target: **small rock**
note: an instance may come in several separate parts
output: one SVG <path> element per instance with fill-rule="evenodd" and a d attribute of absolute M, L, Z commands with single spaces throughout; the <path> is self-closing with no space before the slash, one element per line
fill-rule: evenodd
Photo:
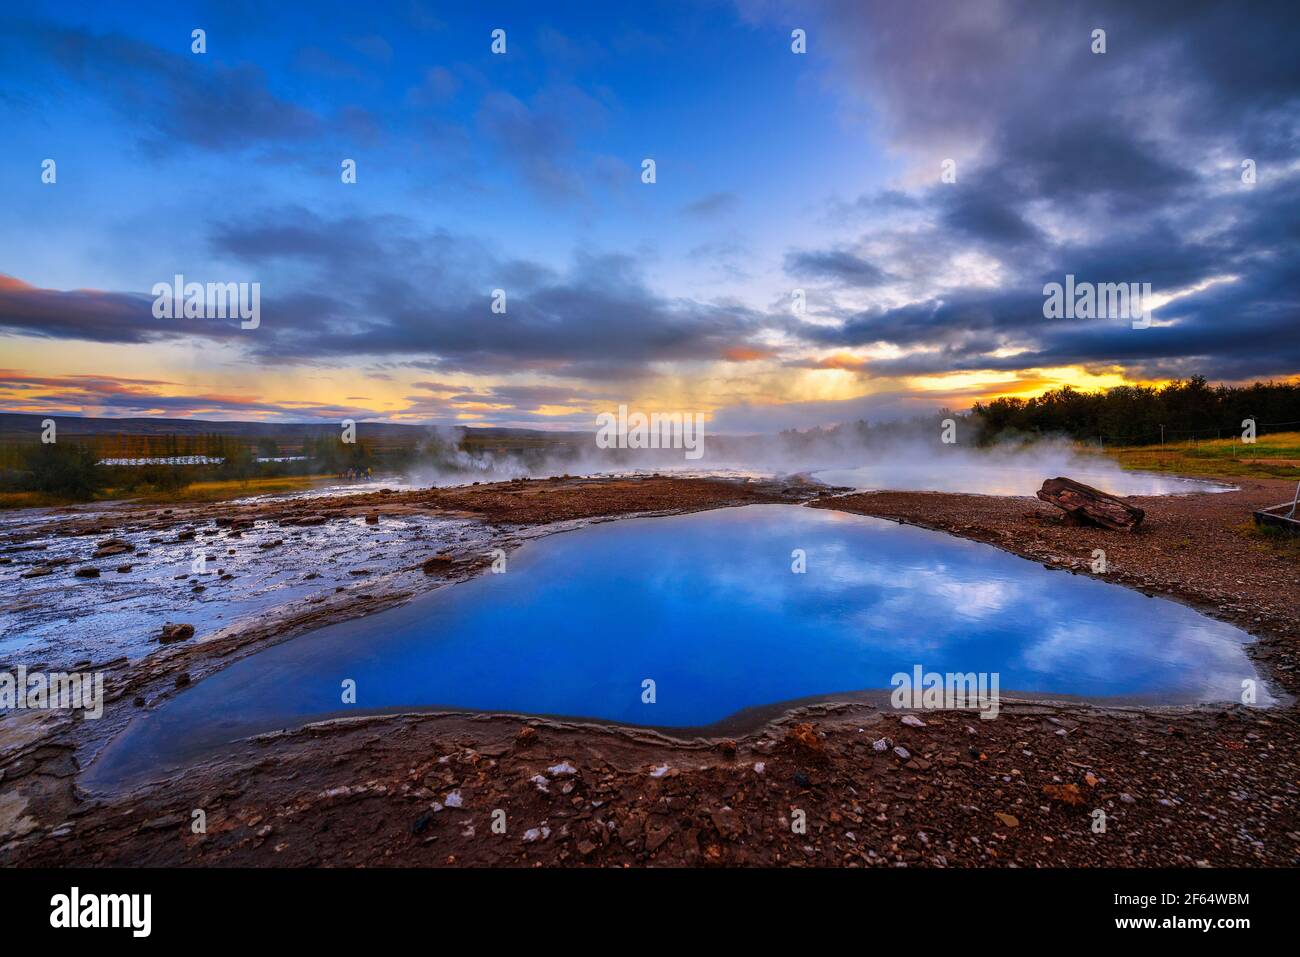
<path fill-rule="evenodd" d="M 131 553 L 135 551 L 135 547 L 120 539 L 108 539 L 98 545 L 92 557 L 97 559 L 115 555 Z"/>
<path fill-rule="evenodd" d="M 178 826 L 185 822 L 186 818 L 179 814 L 170 814 L 147 820 L 140 825 L 140 830 L 160 830 Z"/>
<path fill-rule="evenodd" d="M 551 832 L 548 826 L 543 825 L 541 828 L 531 828 L 524 832 L 522 839 L 523 843 L 531 843 L 549 838 Z"/>
<path fill-rule="evenodd" d="M 431 574 L 437 573 L 446 569 L 451 565 L 452 561 L 451 556 L 436 555 L 424 561 L 421 567 L 425 574 Z"/>
<path fill-rule="evenodd" d="M 813 724 L 805 722 L 797 724 L 787 732 L 786 741 L 797 749 L 803 751 L 810 756 L 821 757 L 825 755 L 825 746 Z"/>
<path fill-rule="evenodd" d="M 1079 806 L 1085 803 L 1078 786 L 1072 782 L 1065 784 L 1049 784 L 1043 785 L 1042 790 L 1044 794 L 1051 799 L 1073 806 Z"/>
<path fill-rule="evenodd" d="M 193 636 L 195 632 L 194 626 L 187 623 L 164 623 L 159 639 L 160 643 L 171 643 L 185 640 Z"/>
<path fill-rule="evenodd" d="M 710 816 L 712 823 L 722 837 L 732 841 L 742 833 L 743 828 L 735 811 L 729 806 L 725 806 L 719 809 L 711 811 Z"/>

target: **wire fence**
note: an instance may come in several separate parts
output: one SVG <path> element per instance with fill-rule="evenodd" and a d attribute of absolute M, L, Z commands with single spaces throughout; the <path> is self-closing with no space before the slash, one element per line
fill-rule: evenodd
<path fill-rule="evenodd" d="M 1232 426 L 1214 426 L 1197 429 L 1157 429 L 1130 433 L 1096 433 L 1096 440 L 1099 445 L 1174 445 L 1193 444 L 1231 438 L 1241 441 L 1244 430 L 1240 425 Z M 1269 423 L 1256 422 L 1255 435 L 1257 440 L 1268 432 L 1280 433 L 1300 429 L 1300 419 Z M 1086 441 L 1093 442 L 1090 435 Z"/>

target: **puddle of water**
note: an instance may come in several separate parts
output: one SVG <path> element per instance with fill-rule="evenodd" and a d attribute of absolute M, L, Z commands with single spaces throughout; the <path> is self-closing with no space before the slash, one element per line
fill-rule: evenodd
<path fill-rule="evenodd" d="M 813 478 L 829 485 L 850 487 L 861 490 L 927 491 L 1005 496 L 1034 496 L 1046 478 L 1061 474 L 1118 496 L 1208 493 L 1233 491 L 1230 485 L 1156 473 L 1072 467 L 1067 471 L 1046 474 L 1041 466 L 998 465 L 964 460 L 950 463 L 931 461 L 909 464 L 894 462 L 851 468 L 826 469 L 813 473 Z"/>
<path fill-rule="evenodd" d="M 426 706 L 592 717 L 642 725 L 693 727 L 708 725 L 749 707 L 835 692 L 888 688 L 896 672 L 997 672 L 1001 690 L 1133 698 L 1154 702 L 1238 701 L 1243 679 L 1259 679 L 1242 646 L 1250 636 L 1179 604 L 1037 565 L 988 546 L 862 516 L 784 505 L 759 505 L 686 515 L 601 524 L 531 542 L 514 554 L 506 574 L 487 574 L 360 620 L 331 626 L 262 651 L 206 679 L 135 723 L 92 764 L 91 780 L 110 781 L 176 764 L 229 740 L 331 714 Z M 356 681 L 356 706 L 349 711 L 341 702 L 342 682 Z M 793 549 L 806 551 L 807 573 L 791 573 Z M 642 703 L 644 679 L 655 681 L 655 704 Z M 1259 681 L 1261 704 L 1272 702 Z"/>

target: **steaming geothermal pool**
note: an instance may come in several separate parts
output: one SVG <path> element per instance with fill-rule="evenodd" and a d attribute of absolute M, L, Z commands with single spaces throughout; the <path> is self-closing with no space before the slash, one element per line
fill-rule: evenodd
<path fill-rule="evenodd" d="M 1034 496 L 1047 477 L 1066 476 L 1118 496 L 1210 493 L 1232 491 L 1230 485 L 1163 474 L 1081 466 L 1077 464 L 1000 465 L 963 459 L 952 462 L 937 461 L 909 464 L 894 461 L 853 468 L 834 468 L 812 472 L 812 478 L 829 485 L 846 486 L 861 490 L 927 491 L 1005 496 Z"/>
<path fill-rule="evenodd" d="M 640 725 L 701 727 L 745 709 L 828 693 L 888 688 L 895 672 L 998 672 L 1000 690 L 1120 698 L 1149 703 L 1239 701 L 1243 679 L 1257 680 L 1260 705 L 1272 702 L 1243 648 L 1248 634 L 1177 604 L 1082 576 L 1054 571 L 982 544 L 867 517 L 790 505 L 756 505 L 670 517 L 607 522 L 533 541 L 511 555 L 507 572 L 445 587 L 392 610 L 318 630 L 257 653 L 208 678 L 132 724 L 90 767 L 90 780 L 108 784 L 184 763 L 229 740 L 322 717 L 397 708 L 441 707 L 590 717 Z M 340 703 L 344 680 L 356 681 L 356 706 Z M 806 573 L 791 572 L 794 549 L 806 552 Z M 643 703 L 644 680 L 655 681 L 655 703 Z"/>

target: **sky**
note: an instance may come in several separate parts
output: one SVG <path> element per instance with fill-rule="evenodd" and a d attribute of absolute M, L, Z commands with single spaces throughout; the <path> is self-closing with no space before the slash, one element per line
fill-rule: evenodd
<path fill-rule="evenodd" d="M 1216 382 L 1295 379 L 1300 362 L 1300 5 L 1016 0 L 626 3 L 224 3 L 27 3 L 0 11 L 0 410 L 33 413 L 290 421 L 343 419 L 589 430 L 602 410 L 704 412 L 713 431 L 750 432 L 902 417 L 1063 386 L 1098 388 L 1203 375 Z M 1044 284 L 1150 283 L 1154 307 L 1147 329 L 1120 318 L 1045 318 Z M 156 317 L 154 287 L 178 274 L 195 283 L 258 283 L 260 320 Z"/>

